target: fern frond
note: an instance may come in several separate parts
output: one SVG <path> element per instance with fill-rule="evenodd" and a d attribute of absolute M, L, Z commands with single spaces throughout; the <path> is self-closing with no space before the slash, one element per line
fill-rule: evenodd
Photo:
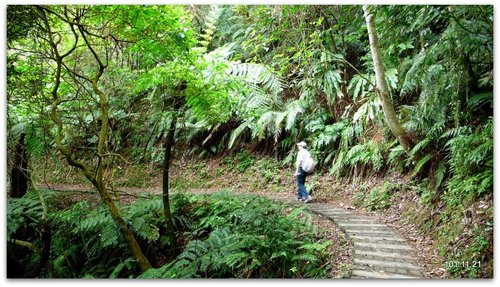
<path fill-rule="evenodd" d="M 294 126 L 297 119 L 297 115 L 303 113 L 304 111 L 303 107 L 302 106 L 302 101 L 298 100 L 294 100 L 288 104 L 285 111 L 287 120 L 286 119 L 286 124 L 285 129 L 288 131 Z"/>
<path fill-rule="evenodd" d="M 493 93 L 491 92 L 486 92 L 484 93 L 480 93 L 475 95 L 468 99 L 467 104 L 470 109 L 474 109 L 479 107 L 487 103 L 493 104 Z"/>
<path fill-rule="evenodd" d="M 435 181 L 434 186 L 437 190 L 441 184 L 446 172 L 446 168 L 445 161 L 443 160 L 441 161 L 440 161 L 435 173 Z"/>
<path fill-rule="evenodd" d="M 431 142 L 431 139 L 428 137 L 425 138 L 425 139 L 419 142 L 414 146 L 410 152 L 410 156 L 411 154 L 412 156 L 421 151 Z"/>
<path fill-rule="evenodd" d="M 247 82 L 252 84 L 261 86 L 264 90 L 266 94 L 267 93 L 274 95 L 280 94 L 285 85 L 282 79 L 273 71 L 268 67 L 262 64 L 248 63 L 238 63 L 234 62 L 230 64 L 228 71 L 229 74 L 243 78 Z"/>
<path fill-rule="evenodd" d="M 426 155 L 418 161 L 413 170 L 412 175 L 413 176 L 414 176 L 419 173 L 421 169 L 433 156 L 432 154 L 428 154 Z"/>
<path fill-rule="evenodd" d="M 299 254 L 292 257 L 292 261 L 300 261 L 315 262 L 319 260 L 314 256 L 315 255 L 310 254 Z"/>
<path fill-rule="evenodd" d="M 203 40 L 198 41 L 202 44 L 202 46 L 206 48 L 210 43 L 212 41 L 216 26 L 217 21 L 221 13 L 221 11 L 218 5 L 210 5 L 210 10 L 206 17 L 205 21 L 206 25 L 205 28 L 200 36 Z"/>
<path fill-rule="evenodd" d="M 340 86 L 342 82 L 341 76 L 340 74 L 341 72 L 337 70 L 329 70 L 324 74 L 323 83 L 323 91 L 326 95 L 328 104 L 331 105 L 335 102 L 336 98 L 341 98 L 342 96 L 342 92 Z"/>

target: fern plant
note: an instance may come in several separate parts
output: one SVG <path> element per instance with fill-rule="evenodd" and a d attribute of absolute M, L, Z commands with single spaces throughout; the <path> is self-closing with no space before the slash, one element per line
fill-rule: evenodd
<path fill-rule="evenodd" d="M 450 207 L 464 199 L 470 200 L 483 194 L 493 192 L 493 121 L 491 119 L 483 125 L 476 128 L 474 132 L 470 134 L 465 134 L 454 137 L 447 142 L 447 146 L 450 150 L 451 156 L 449 162 L 451 172 L 454 174 L 447 184 L 447 188 L 450 196 L 449 200 Z"/>
<path fill-rule="evenodd" d="M 283 207 L 279 205 L 270 203 L 265 199 L 248 196 L 235 197 L 226 191 L 217 193 L 209 197 L 198 197 L 191 207 L 192 229 L 188 234 L 190 241 L 182 253 L 173 261 L 157 269 L 151 270 L 143 274 L 140 278 L 236 278 L 259 277 L 263 278 L 286 277 L 321 277 L 326 274 L 318 271 L 317 267 L 326 259 L 325 250 L 331 242 L 321 240 L 317 241 L 313 239 L 313 227 L 308 216 L 304 217 L 305 213 L 303 208 L 296 209 L 287 215 L 283 215 Z"/>

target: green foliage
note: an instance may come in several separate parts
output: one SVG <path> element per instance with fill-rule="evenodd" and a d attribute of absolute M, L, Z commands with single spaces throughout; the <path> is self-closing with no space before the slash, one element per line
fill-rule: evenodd
<path fill-rule="evenodd" d="M 437 238 L 441 255 L 449 262 L 467 262 L 467 266 L 450 264 L 448 270 L 453 278 L 467 277 L 472 278 L 489 276 L 491 272 L 489 266 L 492 259 L 490 252 L 492 235 L 491 230 L 488 226 L 492 215 L 491 210 L 481 211 L 473 215 L 469 212 L 477 209 L 475 202 L 481 202 L 482 199 L 490 197 L 493 193 L 493 140 L 492 119 L 474 128 L 465 126 L 449 130 L 441 135 L 443 139 L 449 139 L 446 144 L 451 157 L 445 162 L 449 165 L 450 177 L 445 183 L 444 189 L 439 198 L 445 206 L 440 219 L 441 224 L 437 228 Z M 435 189 L 438 189 L 444 177 L 446 167 L 444 159 L 438 163 L 435 178 Z M 430 204 L 435 196 L 435 190 L 428 188 L 423 188 L 420 195 L 423 204 Z M 472 261 L 481 262 L 481 266 L 473 265 Z M 469 226 L 470 222 L 474 222 L 474 226 Z"/>
<path fill-rule="evenodd" d="M 24 133 L 25 137 L 24 143 L 26 147 L 29 157 L 36 159 L 40 158 L 40 157 L 49 153 L 51 148 L 52 140 L 48 139 L 46 128 L 52 126 L 48 120 L 42 118 L 36 119 L 31 116 L 33 107 L 28 107 L 23 104 L 20 104 L 15 106 L 11 105 L 8 106 L 9 110 L 9 124 L 8 134 L 9 146 L 14 147 L 17 143 L 21 134 Z"/>
<path fill-rule="evenodd" d="M 447 188 L 446 201 L 450 209 L 458 205 L 465 204 L 473 199 L 485 194 L 491 194 L 493 191 L 493 122 L 491 118 L 484 125 L 477 127 L 473 133 L 459 135 L 449 140 L 447 143 L 451 156 L 449 162 L 451 171 L 453 175 L 446 185 Z"/>
<path fill-rule="evenodd" d="M 17 7 L 9 6 L 7 10 L 7 87 L 8 165 L 12 164 L 12 151 L 21 132 L 25 133 L 29 156 L 42 163 L 54 161 L 52 152 L 56 130 L 50 116 L 53 99 L 51 88 L 58 84 L 60 101 L 57 111 L 63 122 L 62 141 L 77 159 L 91 166 L 103 160 L 114 186 L 116 178 L 126 178 L 124 186 L 145 186 L 147 177 L 126 175 L 138 163 L 153 170 L 162 159 L 165 130 L 177 114 L 174 155 L 219 154 L 244 147 L 265 155 L 272 155 L 288 166 L 294 162 L 294 143 L 306 140 L 318 161 L 318 170 L 355 181 L 362 177 L 389 172 L 407 173 L 428 187 L 418 192 L 425 204 L 445 205 L 446 224 L 457 223 L 450 214 L 493 193 L 493 5 L 441 5 L 375 6 L 377 30 L 393 106 L 413 145 L 407 154 L 387 126 L 374 85 L 375 81 L 366 30 L 360 6 L 251 6 L 111 5 L 77 6 L 49 6 L 53 13 L 45 13 L 60 51 L 71 51 L 66 59 L 59 82 L 53 81 L 56 71 L 54 51 L 48 42 L 43 15 L 35 6 Z M 279 186 L 281 179 L 272 169 L 280 165 L 268 164 L 249 154 L 241 153 L 226 163 L 238 172 L 261 170 L 253 188 Z M 96 73 L 95 54 L 106 60 L 104 72 L 97 85 L 106 95 L 105 105 L 109 107 L 109 135 L 105 138 L 106 156 L 95 156 L 103 116 L 91 82 L 84 79 Z M 87 212 L 81 219 L 90 242 L 114 249 L 121 242 L 108 218 L 88 213 L 100 219 L 92 223 L 86 221 Z M 127 221 L 143 242 L 152 244 L 162 238 L 161 224 L 148 216 L 128 214 Z M 29 201 L 12 201 L 13 215 L 25 211 L 29 216 L 9 217 L 8 235 L 27 232 L 19 227 L 26 220 L 36 225 L 35 214 L 30 213 Z M 88 50 L 82 37 L 76 39 L 71 27 L 54 13 L 81 21 L 88 34 L 93 51 Z M 207 167 L 199 169 L 199 180 L 181 179 L 174 183 L 178 187 L 202 187 L 211 174 Z M 383 189 L 358 197 L 375 208 L 386 206 L 387 194 Z M 80 273 L 91 276 L 114 272 L 97 268 Z M 121 275 L 130 271 L 128 263 L 114 270 Z M 67 271 L 65 258 L 57 258 L 56 265 Z M 106 240 L 89 236 L 99 230 Z M 34 170 L 33 180 L 38 180 L 42 171 Z M 74 52 L 68 49 L 77 41 Z M 174 104 L 179 99 L 181 108 Z"/>
<path fill-rule="evenodd" d="M 254 164 L 255 158 L 255 157 L 246 152 L 241 152 L 243 153 L 239 153 L 235 158 L 235 162 L 236 161 L 235 167 L 239 172 L 243 172 L 248 168 Z"/>
<path fill-rule="evenodd" d="M 216 193 L 210 197 L 197 197 L 197 203 L 192 210 L 193 221 L 191 230 L 188 235 L 192 239 L 181 254 L 173 261 L 160 268 L 151 270 L 143 274 L 140 278 L 239 278 L 258 277 L 262 278 L 301 277 L 325 277 L 327 268 L 318 268 L 327 257 L 326 249 L 331 242 L 314 239 L 314 230 L 309 217 L 302 208 L 296 209 L 287 215 L 283 215 L 283 207 L 262 198 L 246 196 L 233 196 L 229 191 Z"/>
<path fill-rule="evenodd" d="M 412 175 L 415 175 L 419 173 L 421 169 L 432 157 L 433 156 L 429 154 L 427 155 L 426 155 L 417 162 L 414 168 Z"/>
<path fill-rule="evenodd" d="M 45 198 L 51 203 L 49 207 L 48 220 L 52 233 L 52 241 L 51 252 L 53 256 L 54 275 L 65 278 L 91 276 L 96 278 L 117 277 L 127 277 L 138 272 L 137 267 L 117 226 L 103 205 L 92 206 L 86 201 L 80 201 L 66 209 L 58 209 L 56 204 L 51 204 L 58 201 L 56 196 L 46 193 Z M 162 241 L 160 235 L 165 233 L 164 227 L 163 210 L 161 197 L 152 199 L 137 201 L 123 209 L 124 218 L 141 243 L 152 251 L 160 254 L 169 249 L 170 243 Z M 8 227 L 9 237 L 19 239 L 32 241 L 36 245 L 40 244 L 40 230 L 42 208 L 39 201 L 32 199 L 29 194 L 23 198 L 9 201 L 8 208 L 9 223 Z M 176 218 L 177 223 L 182 222 L 181 218 Z M 179 230 L 183 230 L 179 223 Z M 37 275 L 44 277 L 43 273 Z"/>
<path fill-rule="evenodd" d="M 478 278 L 487 276 L 492 272 L 492 268 L 491 264 L 492 256 L 488 251 L 492 251 L 492 221 L 485 222 L 480 225 L 470 229 L 467 233 L 463 233 L 463 216 L 460 220 L 461 212 L 456 216 L 447 217 L 448 221 L 446 226 L 449 233 L 445 233 L 445 228 L 440 229 L 440 243 L 444 244 L 439 249 L 443 256 L 447 261 L 453 263 L 445 266 L 452 278 Z M 464 242 L 468 242 L 467 246 L 461 246 Z M 486 212 L 491 215 L 491 210 Z M 459 264 L 453 264 L 454 261 Z"/>
<path fill-rule="evenodd" d="M 86 202 L 80 202 L 66 210 L 57 211 L 51 214 L 51 220 L 54 232 L 54 248 L 52 252 L 57 255 L 57 272 L 62 277 L 91 275 L 98 278 L 107 277 L 118 277 L 121 272 L 125 272 L 121 275 L 135 273 L 136 265 L 128 258 L 132 255 L 122 251 L 128 250 L 125 242 L 119 231 L 117 226 L 105 210 L 103 205 L 91 210 Z M 138 234 L 145 238 L 144 232 Z"/>
<path fill-rule="evenodd" d="M 377 188 L 373 188 L 367 196 L 366 199 L 366 205 L 370 211 L 371 210 L 386 209 L 391 205 L 390 200 L 392 189 L 392 188 L 389 183 L 385 182 L 381 187 Z"/>
<path fill-rule="evenodd" d="M 31 190 L 22 198 L 9 198 L 7 205 L 7 239 L 15 238 L 15 234 L 22 229 L 27 228 L 25 227 L 31 228 L 36 227 L 40 221 L 42 217 L 43 210 L 39 200 L 37 197 L 33 197 L 32 193 L 36 193 Z"/>
<path fill-rule="evenodd" d="M 324 265 L 329 259 L 327 248 L 331 242 L 317 238 L 309 216 L 303 208 L 293 210 L 289 215 L 282 205 L 271 203 L 266 199 L 248 196 L 237 197 L 226 191 L 210 196 L 196 196 L 179 193 L 172 197 L 172 209 L 174 221 L 180 237 L 188 243 L 174 260 L 140 275 L 145 278 L 222 278 L 235 277 L 239 278 L 256 277 L 325 277 L 330 267 Z M 80 201 L 66 209 L 57 209 L 58 204 L 50 205 L 48 217 L 52 233 L 52 249 L 54 272 L 58 277 L 95 278 L 113 278 L 134 277 L 139 274 L 135 261 L 127 251 L 126 244 L 117 227 L 102 205 L 95 206 L 87 201 Z M 151 259 L 164 257 L 171 243 L 163 237 L 165 225 L 162 213 L 162 199 L 156 198 L 139 200 L 123 207 L 123 216 L 143 248 L 149 250 L 147 254 Z M 26 238 L 18 237 L 38 229 L 42 212 L 39 202 L 29 195 L 24 198 L 10 200 L 8 206 L 8 235 L 17 239 L 29 240 L 39 245 L 39 233 Z M 57 197 L 50 196 L 50 203 L 57 202 Z M 37 258 L 28 257 L 28 263 L 32 261 Z"/>
<path fill-rule="evenodd" d="M 354 196 L 354 201 L 355 205 L 368 207 L 367 208 L 372 211 L 375 210 L 381 210 L 386 209 L 391 206 L 391 198 L 393 194 L 397 191 L 401 189 L 401 187 L 397 185 L 392 184 L 386 180 L 381 186 L 371 188 L 371 190 L 367 193 L 366 187 L 362 186 Z"/>
<path fill-rule="evenodd" d="M 383 164 L 383 158 L 380 149 L 380 145 L 378 145 L 372 141 L 362 145 L 357 145 L 353 147 L 348 151 L 344 160 L 349 165 L 353 166 L 357 164 L 371 164 L 375 171 L 379 171 Z"/>
<path fill-rule="evenodd" d="M 442 183 L 446 172 L 446 168 L 445 161 L 440 161 L 435 173 L 435 181 L 434 185 L 436 189 L 440 187 L 441 183 Z"/>
<path fill-rule="evenodd" d="M 244 151 L 240 152 L 233 156 L 226 156 L 223 161 L 225 170 L 226 169 L 232 170 L 236 169 L 239 173 L 243 173 L 244 172 L 249 168 L 255 165 L 255 163 L 257 159 L 255 156 L 244 150 Z"/>

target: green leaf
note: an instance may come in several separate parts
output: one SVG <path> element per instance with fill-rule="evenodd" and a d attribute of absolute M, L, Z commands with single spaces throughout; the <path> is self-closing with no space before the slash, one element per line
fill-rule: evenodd
<path fill-rule="evenodd" d="M 440 161 L 437 169 L 435 175 L 435 186 L 436 190 L 440 186 L 445 175 L 446 171 L 445 161 Z"/>
<path fill-rule="evenodd" d="M 423 166 L 434 156 L 431 154 L 427 154 L 427 155 L 420 159 L 415 166 L 412 173 L 412 176 L 414 176 L 418 174 Z"/>

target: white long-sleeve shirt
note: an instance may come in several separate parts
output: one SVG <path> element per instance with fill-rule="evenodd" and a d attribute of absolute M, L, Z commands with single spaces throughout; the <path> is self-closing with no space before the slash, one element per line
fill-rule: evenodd
<path fill-rule="evenodd" d="M 309 152 L 305 149 L 300 149 L 297 155 L 296 163 L 297 171 L 299 167 L 300 167 L 304 169 L 305 165 L 311 156 Z"/>

